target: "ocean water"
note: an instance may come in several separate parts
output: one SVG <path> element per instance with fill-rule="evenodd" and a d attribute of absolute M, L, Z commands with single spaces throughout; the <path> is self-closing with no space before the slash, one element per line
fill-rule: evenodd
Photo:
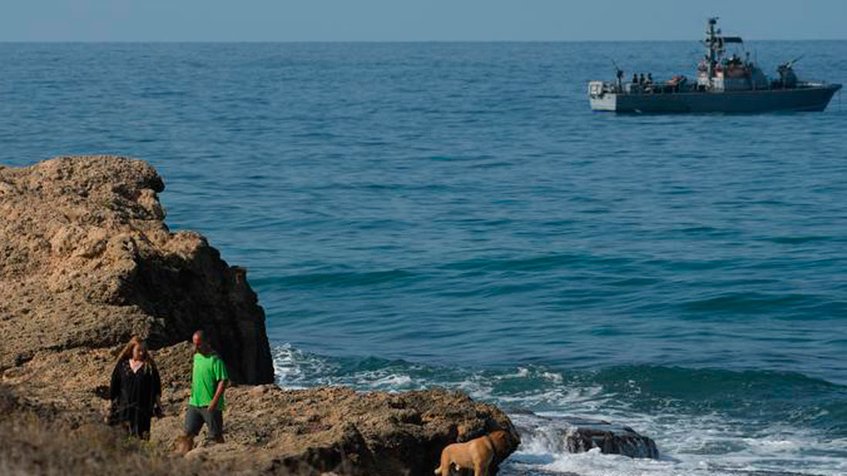
<path fill-rule="evenodd" d="M 114 153 L 150 160 L 167 180 L 163 199 L 171 228 L 202 231 L 232 264 L 245 265 L 267 315 L 280 386 L 294 387 L 333 384 L 392 391 L 440 386 L 462 390 L 511 411 L 602 418 L 630 426 L 656 440 L 663 458 L 654 462 L 601 454 L 562 454 L 543 433 L 529 434 L 502 474 L 659 475 L 837 475 L 847 473 L 847 117 L 837 95 L 826 112 L 748 116 L 618 116 L 590 112 L 585 94 L 587 80 L 613 77 L 612 59 L 628 72 L 652 72 L 656 79 L 692 71 L 701 48 L 693 41 L 660 43 L 0 44 L 0 164 L 22 165 L 63 154 Z M 831 42 L 762 42 L 748 47 L 771 74 L 778 62 L 801 56 L 799 75 L 847 84 L 847 41 Z"/>

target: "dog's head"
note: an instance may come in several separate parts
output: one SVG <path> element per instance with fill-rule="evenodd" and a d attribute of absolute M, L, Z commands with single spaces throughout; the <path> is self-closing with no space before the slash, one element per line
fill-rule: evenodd
<path fill-rule="evenodd" d="M 501 458 L 505 457 L 513 447 L 513 439 L 509 432 L 502 430 L 496 430 L 489 433 L 488 436 L 491 440 L 493 445 L 494 445 L 496 454 Z"/>
<path fill-rule="evenodd" d="M 174 444 L 174 452 L 180 455 L 184 455 L 190 451 L 194 448 L 194 440 L 192 437 L 185 435 L 180 435 L 175 439 Z"/>

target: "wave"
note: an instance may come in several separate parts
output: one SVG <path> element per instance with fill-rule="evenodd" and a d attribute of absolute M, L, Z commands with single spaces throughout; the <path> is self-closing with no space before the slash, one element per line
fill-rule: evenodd
<path fill-rule="evenodd" d="M 341 288 L 363 286 L 371 286 L 386 283 L 391 283 L 409 280 L 418 276 L 416 273 L 400 269 L 360 272 L 342 272 L 306 273 L 268 278 L 254 279 L 252 284 L 257 288 L 274 289 L 306 288 L 310 289 L 322 287 L 337 287 Z"/>
<path fill-rule="evenodd" d="M 847 470 L 847 387 L 798 373 L 755 370 L 739 371 L 721 369 L 650 366 L 622 366 L 586 371 L 536 365 L 501 368 L 459 368 L 369 357 L 330 357 L 303 351 L 289 344 L 274 348 L 278 382 L 282 387 L 296 388 L 323 385 L 346 385 L 362 390 L 401 391 L 440 387 L 464 391 L 476 399 L 496 403 L 517 418 L 528 410 L 546 416 L 577 416 L 602 419 L 632 426 L 639 432 L 655 439 L 663 456 L 660 460 L 639 460 L 593 453 L 563 454 L 542 431 L 523 436 L 523 444 L 502 471 L 506 475 L 576 474 L 633 476 L 640 474 L 745 475 L 770 476 L 793 474 L 836 475 Z"/>
<path fill-rule="evenodd" d="M 837 237 L 831 236 L 779 236 L 777 237 L 772 237 L 766 238 L 766 240 L 777 244 L 797 245 L 801 244 L 830 241 L 832 240 L 836 241 L 840 241 Z"/>
<path fill-rule="evenodd" d="M 726 313 L 730 315 L 747 314 L 758 314 L 767 315 L 782 310 L 788 309 L 811 308 L 825 310 L 829 308 L 837 308 L 841 304 L 837 302 L 831 302 L 819 296 L 812 294 L 788 293 L 737 292 L 733 293 L 725 292 L 719 295 L 691 300 L 681 303 L 682 310 L 697 313 Z M 813 312 L 808 315 L 815 316 Z"/>
<path fill-rule="evenodd" d="M 589 265 L 621 266 L 633 263 L 629 259 L 618 257 L 605 257 L 586 254 L 565 254 L 554 254 L 516 258 L 477 258 L 449 263 L 442 266 L 443 269 L 467 271 L 511 271 L 534 272 L 546 271 L 563 268 L 583 267 Z"/>

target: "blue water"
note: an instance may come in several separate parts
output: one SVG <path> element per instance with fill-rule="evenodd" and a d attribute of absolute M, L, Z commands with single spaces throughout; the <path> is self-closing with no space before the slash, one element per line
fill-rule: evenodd
<path fill-rule="evenodd" d="M 230 262 L 244 265 L 266 311 L 280 385 L 350 384 L 362 389 L 397 390 L 445 385 L 513 410 L 609 418 L 656 438 L 664 459 L 644 461 L 595 454 L 567 455 L 545 445 L 543 435 L 527 435 L 505 473 L 575 472 L 584 475 L 801 473 L 834 475 L 847 473 L 847 121 L 838 95 L 825 113 L 748 116 L 620 116 L 590 113 L 585 95 L 586 80 L 612 77 L 612 57 L 627 71 L 652 72 L 655 78 L 691 72 L 701 49 L 694 41 L 661 43 L 184 44 L 0 44 L 0 163 L 19 166 L 63 154 L 112 153 L 147 159 L 157 167 L 168 184 L 162 196 L 171 228 L 201 230 Z M 833 42 L 761 42 L 753 51 L 769 72 L 781 61 L 802 55 L 799 75 L 847 84 L 847 41 Z"/>

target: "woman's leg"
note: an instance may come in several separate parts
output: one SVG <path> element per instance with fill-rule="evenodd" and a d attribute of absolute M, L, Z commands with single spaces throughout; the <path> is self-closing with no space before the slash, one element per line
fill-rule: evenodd
<path fill-rule="evenodd" d="M 150 440 L 150 433 L 152 416 L 152 412 L 139 412 L 137 419 L 137 432 L 136 436 L 144 440 Z"/>
<path fill-rule="evenodd" d="M 137 437 L 141 437 L 140 428 L 140 420 L 142 416 L 135 408 L 130 408 L 127 412 L 127 416 L 128 432 L 130 436 Z"/>

